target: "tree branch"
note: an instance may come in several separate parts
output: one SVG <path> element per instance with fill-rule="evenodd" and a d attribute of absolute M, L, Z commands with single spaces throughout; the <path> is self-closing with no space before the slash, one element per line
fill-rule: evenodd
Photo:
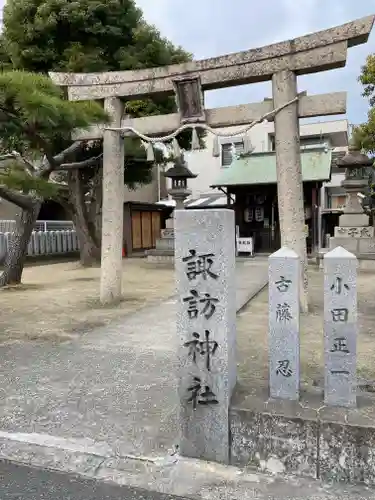
<path fill-rule="evenodd" d="M 57 167 L 57 170 L 70 170 L 83 168 L 88 167 L 95 165 L 98 161 L 98 160 L 102 158 L 102 154 L 99 155 L 82 161 L 69 163 L 61 164 Z"/>
<path fill-rule="evenodd" d="M 20 153 L 16 151 L 12 151 L 12 153 L 10 153 L 14 156 L 12 157 L 22 160 L 24 168 L 29 175 L 32 176 L 35 174 L 36 170 L 35 166 L 27 159 L 20 154 Z"/>
<path fill-rule="evenodd" d="M 4 198 L 5 200 L 18 206 L 23 209 L 28 210 L 32 208 L 33 204 L 32 198 L 30 196 L 17 192 L 11 190 L 5 186 L 0 184 L 0 197 Z"/>
<path fill-rule="evenodd" d="M 0 106 L 0 111 L 1 109 L 2 114 L 1 118 L 5 118 L 5 120 L 9 120 L 9 117 L 19 120 L 19 117 L 15 112 L 4 106 Z"/>
<path fill-rule="evenodd" d="M 59 169 L 60 166 L 67 156 L 75 153 L 81 149 L 83 145 L 83 141 L 75 141 L 74 143 L 60 153 L 51 158 L 46 153 L 46 161 L 42 166 L 41 177 L 45 177 L 55 170 Z"/>
<path fill-rule="evenodd" d="M 98 171 L 94 176 L 92 182 L 91 194 L 89 198 L 89 203 L 91 204 L 95 199 L 100 207 L 101 207 L 102 203 L 101 201 L 102 191 L 102 172 Z"/>
<path fill-rule="evenodd" d="M 1 105 L 0 107 L 1 112 L 16 120 L 17 124 L 26 135 L 36 138 L 45 154 L 46 158 L 48 162 L 49 169 L 51 169 L 49 173 L 56 167 L 55 161 L 56 161 L 54 156 L 52 156 L 50 146 L 46 140 L 35 131 L 35 129 L 30 126 L 20 122 L 19 116 L 17 114 Z M 46 173 L 42 172 L 43 177 Z"/>
<path fill-rule="evenodd" d="M 64 161 L 66 157 L 80 150 L 82 146 L 86 141 L 76 141 L 62 152 L 54 156 L 51 154 L 51 150 L 50 146 L 46 140 L 42 137 L 34 130 L 30 126 L 26 126 L 19 121 L 19 116 L 10 110 L 4 107 L 5 106 L 0 106 L 0 110 L 7 115 L 11 117 L 16 120 L 21 128 L 27 135 L 32 136 L 38 140 L 44 153 L 46 157 L 46 161 L 42 166 L 40 173 L 40 177 L 47 177 L 52 171 L 56 170 L 59 165 Z"/>
<path fill-rule="evenodd" d="M 2 155 L 0 155 L 0 162 L 13 159 L 21 160 L 23 164 L 24 170 L 31 176 L 35 175 L 36 170 L 35 166 L 28 160 L 22 156 L 19 152 L 15 151 L 11 151 L 13 152 L 8 154 Z"/>
<path fill-rule="evenodd" d="M 84 143 L 84 141 L 76 141 L 60 153 L 55 156 L 54 155 L 54 160 L 56 163 L 60 165 L 65 159 L 67 157 L 70 155 L 75 153 L 81 149 Z"/>
<path fill-rule="evenodd" d="M 5 161 L 9 159 L 14 159 L 15 157 L 15 155 L 10 153 L 8 154 L 0 155 L 0 162 L 3 161 Z"/>

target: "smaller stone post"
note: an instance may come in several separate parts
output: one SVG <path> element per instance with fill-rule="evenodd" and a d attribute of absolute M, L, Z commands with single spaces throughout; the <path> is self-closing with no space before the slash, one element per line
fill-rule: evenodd
<path fill-rule="evenodd" d="M 325 403 L 328 405 L 352 407 L 356 406 L 356 359 L 358 326 L 357 321 L 357 272 L 358 262 L 356 256 L 341 247 L 337 247 L 325 255 L 324 260 L 324 341 L 325 363 Z"/>
<path fill-rule="evenodd" d="M 292 400 L 299 400 L 300 373 L 300 307 L 301 261 L 297 253 L 287 247 L 283 247 L 269 257 L 269 375 L 270 397 Z"/>
<path fill-rule="evenodd" d="M 180 451 L 182 455 L 190 457 L 229 463 L 229 403 L 236 381 L 236 290 L 235 267 L 235 228 L 234 211 L 226 209 L 211 209 L 209 210 L 177 210 L 175 217 L 175 263 L 178 299 L 177 312 L 178 369 Z"/>

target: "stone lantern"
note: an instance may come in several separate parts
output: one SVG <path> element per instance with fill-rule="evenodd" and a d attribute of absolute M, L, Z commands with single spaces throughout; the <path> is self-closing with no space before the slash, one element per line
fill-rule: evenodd
<path fill-rule="evenodd" d="M 358 256 L 369 254 L 374 254 L 375 250 L 374 232 L 374 228 L 369 226 L 369 216 L 364 211 L 358 196 L 368 185 L 369 169 L 373 164 L 373 160 L 363 153 L 352 143 L 351 143 L 345 156 L 337 162 L 337 166 L 345 170 L 345 179 L 341 184 L 346 192 L 346 205 L 341 216 L 339 218 L 339 226 L 335 228 L 334 238 L 330 238 L 330 248 L 341 246 Z"/>
<path fill-rule="evenodd" d="M 184 201 L 191 193 L 187 186 L 187 180 L 191 178 L 196 178 L 197 176 L 190 171 L 182 155 L 175 160 L 174 165 L 163 175 L 172 180 L 172 187 L 168 191 L 168 192 L 176 202 L 176 209 L 184 209 Z M 165 229 L 161 230 L 161 237 L 156 240 L 156 248 L 146 251 L 148 261 L 157 262 L 167 262 L 174 263 L 174 219 L 172 215 L 165 223 Z"/>
<path fill-rule="evenodd" d="M 373 160 L 369 158 L 364 154 L 354 145 L 350 144 L 347 154 L 343 158 L 337 162 L 337 166 L 345 170 L 345 179 L 341 184 L 346 192 L 346 203 L 343 215 L 340 216 L 339 227 L 361 227 L 368 226 L 369 222 L 369 217 L 365 214 L 362 206 L 359 200 L 358 193 L 363 191 L 368 186 L 368 169 L 373 165 Z"/>
<path fill-rule="evenodd" d="M 173 166 L 164 174 L 164 176 L 171 179 L 172 183 L 172 187 L 167 191 L 176 202 L 176 209 L 184 209 L 184 201 L 191 193 L 187 186 L 187 180 L 191 178 L 195 178 L 198 176 L 192 173 L 189 169 L 182 155 L 176 159 Z"/>

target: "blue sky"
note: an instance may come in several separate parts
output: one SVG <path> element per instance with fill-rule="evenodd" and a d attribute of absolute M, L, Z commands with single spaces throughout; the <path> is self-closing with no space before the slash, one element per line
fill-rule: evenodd
<path fill-rule="evenodd" d="M 142 9 L 146 20 L 156 26 L 164 36 L 193 53 L 196 60 L 258 47 L 334 26 L 371 14 L 375 14 L 375 0 L 269 0 L 263 1 L 241 0 L 135 0 Z M 306 90 L 311 94 L 339 91 L 348 91 L 348 118 L 350 123 L 358 123 L 366 120 L 368 104 L 361 96 L 361 85 L 356 81 L 367 55 L 375 52 L 375 27 L 367 44 L 352 48 L 348 52 L 347 66 L 342 69 L 301 77 L 298 82 L 299 90 Z M 207 92 L 205 98 L 207 108 L 253 102 L 271 96 L 271 83 L 258 84 Z"/>

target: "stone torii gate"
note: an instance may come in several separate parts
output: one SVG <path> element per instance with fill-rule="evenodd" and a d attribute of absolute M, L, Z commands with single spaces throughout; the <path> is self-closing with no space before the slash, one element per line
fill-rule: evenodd
<path fill-rule="evenodd" d="M 290 40 L 250 50 L 209 59 L 143 70 L 79 74 L 63 73 L 50 73 L 53 82 L 66 89 L 69 100 L 104 100 L 104 107 L 112 117 L 111 127 L 96 126 L 86 131 L 76 131 L 74 139 L 103 139 L 102 267 L 101 272 L 100 299 L 103 304 L 118 300 L 121 296 L 123 225 L 123 173 L 124 153 L 122 135 L 135 134 L 148 141 L 164 140 L 163 134 L 168 134 L 170 138 L 183 128 L 203 127 L 211 131 L 215 128 L 258 123 L 264 118 L 275 121 L 276 154 L 279 214 L 282 244 L 296 251 L 302 260 L 305 276 L 302 297 L 302 309 L 307 310 L 306 247 L 304 227 L 304 209 L 299 137 L 299 118 L 344 114 L 346 110 L 346 93 L 337 93 L 309 96 L 297 93 L 297 76 L 343 67 L 346 63 L 347 49 L 367 41 L 373 25 L 375 16 L 368 16 L 343 25 Z M 273 99 L 258 103 L 222 108 L 204 109 L 203 91 L 258 82 L 272 80 Z M 175 93 L 178 106 L 178 113 L 134 119 L 123 119 L 124 108 L 123 101 Z"/>

